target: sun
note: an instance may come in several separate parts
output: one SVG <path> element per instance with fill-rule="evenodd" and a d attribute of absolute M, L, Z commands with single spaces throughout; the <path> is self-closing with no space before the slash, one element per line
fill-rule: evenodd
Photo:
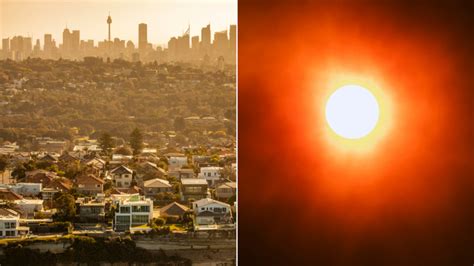
<path fill-rule="evenodd" d="M 333 92 L 327 101 L 325 110 L 326 120 L 332 130 L 338 135 L 346 139 L 359 139 L 363 138 L 372 132 L 377 125 L 380 116 L 379 103 L 373 94 L 367 89 L 361 86 L 355 85 L 345 85 Z"/>

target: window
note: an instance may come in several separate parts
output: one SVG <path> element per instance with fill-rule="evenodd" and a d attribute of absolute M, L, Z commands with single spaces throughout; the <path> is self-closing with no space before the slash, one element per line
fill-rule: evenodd
<path fill-rule="evenodd" d="M 117 182 L 117 186 L 121 187 L 121 185 L 122 187 L 121 182 Z"/>
<path fill-rule="evenodd" d="M 214 212 L 218 213 L 222 213 L 225 212 L 226 208 L 224 208 L 214 207 Z"/>
<path fill-rule="evenodd" d="M 16 223 L 13 222 L 11 223 L 10 224 L 11 227 L 9 228 L 16 228 Z"/>
<path fill-rule="evenodd" d="M 130 207 L 120 207 L 120 213 L 130 213 Z"/>
<path fill-rule="evenodd" d="M 150 211 L 150 207 L 148 206 L 132 206 L 132 212 L 148 212 Z"/>
<path fill-rule="evenodd" d="M 15 231 L 6 231 L 6 236 L 15 236 Z"/>
<path fill-rule="evenodd" d="M 208 176 L 209 177 L 211 177 L 211 173 L 209 171 Z"/>
<path fill-rule="evenodd" d="M 201 210 L 204 211 L 206 209 L 203 207 L 201 207 Z"/>
<path fill-rule="evenodd" d="M 202 191 L 201 188 L 202 187 L 186 187 L 185 190 L 186 192 L 191 193 L 198 193 Z"/>
<path fill-rule="evenodd" d="M 0 237 L 3 236 L 3 231 L 0 231 Z"/>
<path fill-rule="evenodd" d="M 98 185 L 95 186 L 98 188 L 100 188 L 102 186 L 98 184 Z"/>
<path fill-rule="evenodd" d="M 124 185 L 129 185 L 129 182 L 124 182 Z"/>
<path fill-rule="evenodd" d="M 117 224 L 129 224 L 130 222 L 130 217 L 128 216 L 117 216 L 116 219 Z"/>
<path fill-rule="evenodd" d="M 148 223 L 149 219 L 149 216 L 147 215 L 133 215 L 132 218 L 132 224 L 144 224 Z"/>

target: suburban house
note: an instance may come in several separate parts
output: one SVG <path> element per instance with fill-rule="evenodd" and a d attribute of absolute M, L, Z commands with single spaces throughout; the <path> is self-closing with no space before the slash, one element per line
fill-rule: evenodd
<path fill-rule="evenodd" d="M 173 202 L 161 208 L 160 209 L 160 217 L 167 218 L 178 219 L 183 218 L 184 214 L 190 209 L 188 207 L 183 205 L 176 202 Z"/>
<path fill-rule="evenodd" d="M 77 211 L 79 218 L 81 222 L 89 223 L 94 222 L 104 222 L 105 220 L 105 201 L 91 200 L 87 198 L 78 198 L 76 201 Z"/>
<path fill-rule="evenodd" d="M 77 163 L 81 160 L 80 159 L 66 152 L 67 153 L 64 153 L 58 158 L 59 162 L 61 165 L 65 165 Z"/>
<path fill-rule="evenodd" d="M 122 188 L 126 188 L 130 186 L 133 178 L 133 171 L 125 166 L 123 165 L 122 165 L 112 170 L 111 171 L 110 173 L 113 181 L 116 186 L 117 187 Z"/>
<path fill-rule="evenodd" d="M 14 202 L 18 207 L 18 208 L 21 212 L 21 217 L 24 218 L 34 218 L 36 212 L 40 212 L 43 211 L 43 200 L 41 199 L 28 199 L 22 198 L 24 199 L 15 200 Z"/>
<path fill-rule="evenodd" d="M 21 199 L 24 198 L 20 195 L 14 192 L 8 188 L 0 188 L 0 200 L 12 201 Z"/>
<path fill-rule="evenodd" d="M 122 188 L 114 188 L 114 186 L 111 190 L 111 194 L 142 194 L 142 190 L 140 187 L 136 186 L 130 186 L 132 187 Z"/>
<path fill-rule="evenodd" d="M 236 195 L 236 182 L 226 182 L 216 187 L 215 194 L 217 199 L 220 200 L 226 200 Z"/>
<path fill-rule="evenodd" d="M 71 180 L 64 177 L 60 177 L 53 179 L 48 185 L 43 184 L 44 189 L 45 188 L 52 188 L 62 192 L 71 190 L 73 186 L 73 182 Z"/>
<path fill-rule="evenodd" d="M 120 195 L 116 201 L 116 210 L 114 222 L 114 231 L 124 231 L 129 230 L 133 227 L 143 225 L 148 223 L 152 220 L 153 216 L 153 202 L 151 199 L 135 194 L 133 195 Z"/>
<path fill-rule="evenodd" d="M 86 168 L 86 172 L 90 174 L 92 174 L 96 176 L 101 176 L 103 173 L 105 168 L 106 162 L 103 160 L 99 158 L 94 157 L 94 158 L 86 160 L 85 162 Z"/>
<path fill-rule="evenodd" d="M 44 139 L 37 142 L 40 147 L 40 150 L 43 150 L 50 153 L 56 153 L 61 154 L 64 152 L 63 151 L 67 150 L 67 143 L 66 141 L 62 141 L 49 139 Z"/>
<path fill-rule="evenodd" d="M 29 231 L 29 227 L 21 227 L 19 223 L 20 218 L 20 214 L 16 211 L 8 208 L 0 208 L 0 238 L 17 237 L 25 235 L 27 235 Z"/>
<path fill-rule="evenodd" d="M 57 176 L 56 174 L 48 171 L 40 170 L 34 170 L 36 171 L 27 172 L 26 175 L 25 182 L 30 183 L 41 183 L 43 190 L 46 188 L 51 188 L 60 191 L 69 191 L 73 185 L 72 181 L 66 178 Z"/>
<path fill-rule="evenodd" d="M 54 155 L 48 153 L 46 154 L 39 159 L 40 162 L 46 162 L 52 164 L 58 163 L 58 157 Z"/>
<path fill-rule="evenodd" d="M 208 197 L 209 196 L 208 189 L 208 185 L 207 181 L 203 179 L 193 178 L 189 178 L 187 179 L 181 179 L 181 199 L 187 201 L 191 199 L 197 200 Z"/>
<path fill-rule="evenodd" d="M 162 168 L 157 166 L 157 164 L 147 161 L 140 164 L 139 165 L 137 171 L 137 177 L 142 178 L 144 179 L 142 180 L 151 179 L 146 177 L 149 177 L 163 178 L 167 175 L 166 171 Z"/>
<path fill-rule="evenodd" d="M 188 158 L 185 156 L 173 156 L 168 159 L 168 167 L 170 170 L 173 169 L 180 169 L 184 166 L 187 166 L 188 164 Z"/>
<path fill-rule="evenodd" d="M 87 195 L 95 195 L 99 193 L 103 193 L 103 186 L 105 183 L 103 180 L 91 174 L 87 174 L 89 175 L 83 175 L 78 177 L 76 180 L 77 191 L 80 193 Z"/>
<path fill-rule="evenodd" d="M 54 194 L 58 193 L 59 191 L 53 188 L 43 188 L 41 192 L 41 196 L 42 198 L 45 202 L 52 201 Z"/>
<path fill-rule="evenodd" d="M 195 176 L 194 170 L 192 169 L 173 169 L 168 171 L 168 176 L 170 177 L 174 177 L 179 180 L 180 180 L 184 178 L 194 178 Z"/>
<path fill-rule="evenodd" d="M 42 188 L 42 184 L 40 183 L 15 183 L 17 184 L 10 185 L 9 188 L 14 192 L 23 196 L 38 196 L 41 192 Z"/>
<path fill-rule="evenodd" d="M 215 167 L 203 167 L 200 169 L 200 173 L 198 174 L 198 178 L 201 178 L 206 179 L 207 183 L 208 181 L 209 186 L 213 187 L 215 184 L 220 178 L 221 177 L 220 172 L 221 172 L 223 168 L 221 167 L 217 167 L 213 166 Z"/>
<path fill-rule="evenodd" d="M 26 163 L 33 159 L 32 158 L 31 154 L 28 152 L 17 152 L 14 154 L 12 154 L 12 159 L 11 157 L 12 164 L 15 164 Z"/>
<path fill-rule="evenodd" d="M 7 167 L 2 171 L 0 171 L 0 184 L 9 184 L 14 183 L 15 179 L 12 176 L 13 169 L 9 167 Z"/>
<path fill-rule="evenodd" d="M 197 167 L 217 166 L 217 163 L 215 163 L 211 162 L 211 156 L 195 155 L 192 156 L 194 164 Z"/>
<path fill-rule="evenodd" d="M 26 182 L 35 183 L 43 183 L 43 180 L 46 179 L 50 180 L 58 176 L 53 172 L 40 169 L 37 170 L 29 171 L 24 174 L 26 175 L 25 180 Z"/>
<path fill-rule="evenodd" d="M 192 203 L 192 208 L 195 214 L 195 221 L 197 225 L 227 224 L 233 223 L 232 222 L 231 206 L 229 204 L 212 199 L 208 198 L 203 199 L 199 200 Z"/>
<path fill-rule="evenodd" d="M 170 192 L 172 191 L 172 187 L 169 182 L 169 181 L 162 179 L 157 178 L 153 179 L 144 181 L 143 186 L 143 191 L 145 195 L 145 196 L 152 197 L 161 192 Z"/>

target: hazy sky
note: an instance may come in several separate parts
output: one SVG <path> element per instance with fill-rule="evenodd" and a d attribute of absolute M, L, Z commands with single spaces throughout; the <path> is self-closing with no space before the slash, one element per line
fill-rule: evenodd
<path fill-rule="evenodd" d="M 16 35 L 31 36 L 34 42 L 39 38 L 43 46 L 43 35 L 50 32 L 57 43 L 62 43 L 62 32 L 66 26 L 71 30 L 80 30 L 80 37 L 84 40 L 88 39 L 103 40 L 107 38 L 108 27 L 106 21 L 109 11 L 113 21 L 111 27 L 112 39 L 117 37 L 121 39 L 132 40 L 136 45 L 138 41 L 138 23 L 148 23 L 148 42 L 155 44 L 166 44 L 171 37 L 181 35 L 191 24 L 191 36 L 200 35 L 200 29 L 210 23 L 212 32 L 228 29 L 229 24 L 237 24 L 237 0 L 98 0 L 0 0 L 0 36 L 4 38 Z"/>

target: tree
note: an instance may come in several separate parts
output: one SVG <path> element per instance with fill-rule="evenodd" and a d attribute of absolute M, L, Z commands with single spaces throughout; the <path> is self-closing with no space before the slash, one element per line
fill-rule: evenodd
<path fill-rule="evenodd" d="M 223 179 L 229 179 L 233 181 L 236 181 L 236 172 L 234 168 L 231 166 L 227 165 L 225 166 L 224 166 L 220 172 L 220 177 Z"/>
<path fill-rule="evenodd" d="M 100 137 L 98 141 L 99 141 L 99 144 L 104 154 L 109 155 L 114 147 L 115 147 L 115 144 L 110 134 L 105 132 Z"/>
<path fill-rule="evenodd" d="M 115 153 L 123 155 L 131 155 L 132 153 L 132 151 L 127 147 L 123 146 L 118 148 L 115 150 Z"/>
<path fill-rule="evenodd" d="M 1 156 L 3 157 L 0 157 L 0 172 L 4 171 L 6 169 L 9 164 L 8 160 L 5 156 Z"/>
<path fill-rule="evenodd" d="M 26 171 L 27 171 L 24 165 L 22 164 L 18 164 L 20 165 L 16 166 L 12 172 L 12 176 L 16 179 L 23 179 L 26 175 Z"/>
<path fill-rule="evenodd" d="M 74 196 L 68 193 L 57 193 L 57 197 L 55 194 L 54 201 L 54 206 L 57 210 L 57 212 L 53 215 L 53 219 L 56 221 L 73 221 L 74 218 L 76 213 L 75 201 Z"/>
<path fill-rule="evenodd" d="M 137 155 L 140 154 L 143 148 L 143 136 L 141 132 L 138 128 L 135 128 L 132 132 L 130 136 L 130 145 L 133 151 L 133 155 Z"/>

